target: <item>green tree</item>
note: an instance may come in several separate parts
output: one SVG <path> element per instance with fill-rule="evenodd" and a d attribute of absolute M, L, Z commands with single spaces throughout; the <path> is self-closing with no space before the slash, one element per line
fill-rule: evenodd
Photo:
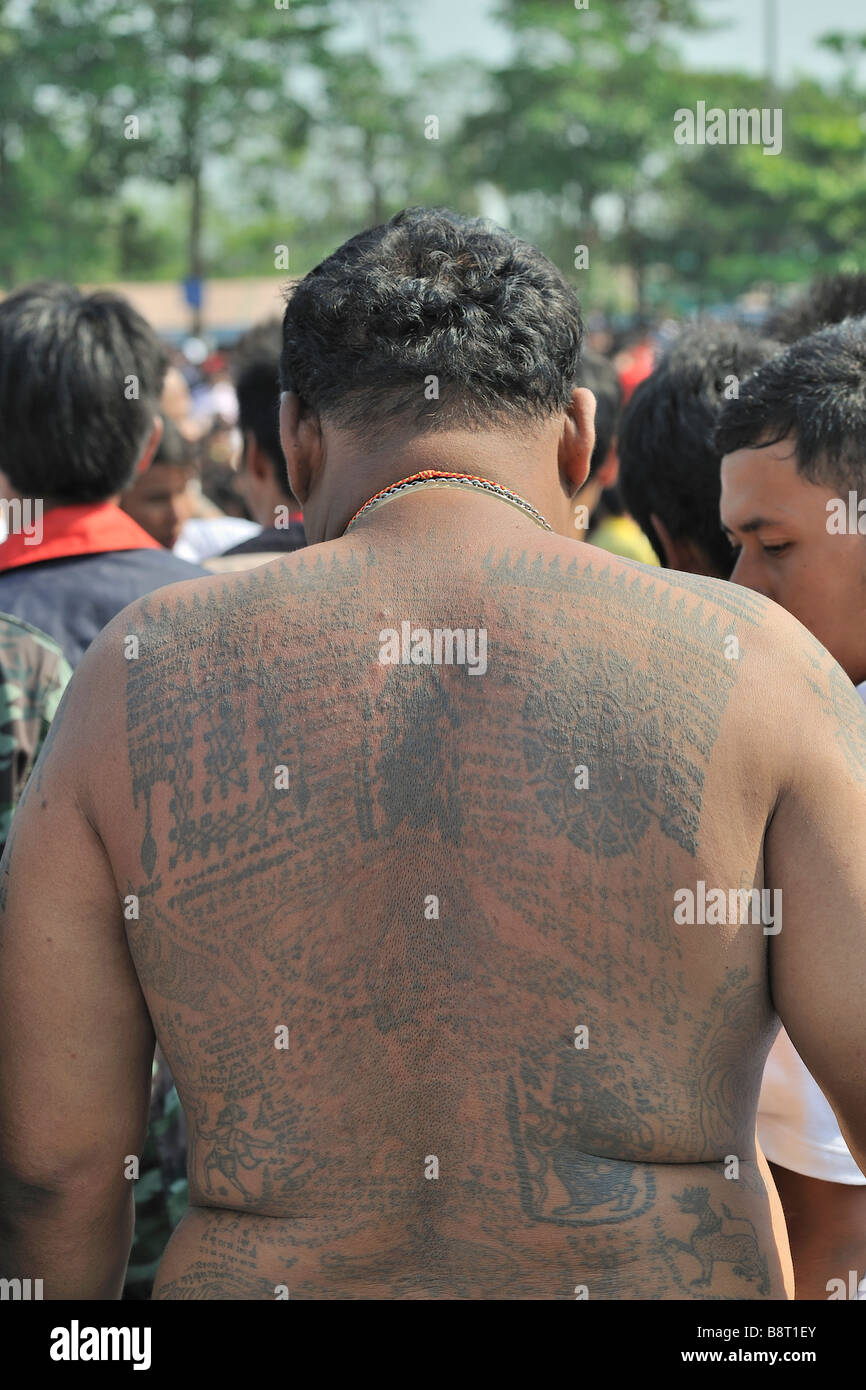
<path fill-rule="evenodd" d="M 479 68 L 473 62 L 426 63 L 410 22 L 407 0 L 332 0 L 333 25 L 325 57 L 319 68 L 320 97 L 316 110 L 316 130 L 304 172 L 313 205 L 323 209 L 319 230 L 332 244 L 364 226 L 378 224 L 401 208 L 413 204 L 453 204 L 472 212 L 478 203 L 473 178 L 460 154 L 466 91 L 479 84 Z"/>
<path fill-rule="evenodd" d="M 0 28 L 0 75 L 8 68 L 10 79 L 0 97 L 0 165 L 5 154 L 6 225 L 0 237 L 0 266 L 8 283 L 25 274 L 61 272 L 76 277 L 249 273 L 250 267 L 273 269 L 275 245 L 292 242 L 291 272 L 301 271 L 345 236 L 411 202 L 459 202 L 470 211 L 476 206 L 473 185 L 457 140 L 463 108 L 461 89 L 478 83 L 473 64 L 429 65 L 418 51 L 404 0 L 233 0 L 14 0 L 18 27 Z"/>
<path fill-rule="evenodd" d="M 800 78 L 774 97 L 782 114 L 782 149 L 779 155 L 766 156 L 761 145 L 681 147 L 668 188 L 666 250 L 675 279 L 700 303 L 734 296 L 758 282 L 770 288 L 844 266 L 852 269 L 859 262 L 866 226 L 866 137 L 862 121 L 862 105 L 852 93 Z M 686 107 L 700 98 L 719 108 L 761 108 L 768 99 L 765 83 L 736 74 L 689 75 L 684 85 Z"/>
<path fill-rule="evenodd" d="M 272 170 L 301 157 L 311 121 L 296 76 L 319 53 L 329 18 L 328 0 L 291 0 L 291 5 L 248 0 L 27 0 L 23 6 L 5 6 L 0 59 L 16 76 L 0 112 L 0 137 L 7 152 L 17 124 L 25 129 L 18 169 L 5 171 L 19 176 L 19 183 L 32 182 L 42 142 L 52 139 L 69 158 L 68 175 L 57 182 L 73 190 L 79 207 L 100 208 L 128 265 L 148 242 L 142 227 L 134 237 L 122 192 L 129 179 L 183 186 L 187 195 L 185 274 L 200 279 L 205 272 L 204 234 L 207 172 L 213 165 L 253 141 L 252 163 L 269 160 Z M 21 55 L 29 59 L 26 79 L 15 72 Z M 38 123 L 39 101 L 51 114 Z M 19 217 L 12 221 L 19 238 L 25 229 Z M 8 19 L 14 8 L 21 15 L 15 26 Z"/>
<path fill-rule="evenodd" d="M 169 183 L 181 180 L 188 189 L 187 276 L 202 280 L 207 270 L 204 251 L 205 174 L 209 161 L 232 156 L 245 141 L 256 141 L 255 161 L 269 160 L 275 170 L 298 155 L 306 143 L 311 117 L 293 79 L 318 52 L 329 22 L 326 0 L 292 0 L 291 5 L 264 5 L 258 0 L 149 0 L 150 21 L 139 37 L 147 81 L 133 89 L 148 124 L 145 173 Z"/>
<path fill-rule="evenodd" d="M 490 77 L 492 99 L 488 111 L 468 122 L 467 139 L 474 149 L 479 166 L 511 199 L 523 232 L 541 242 L 560 264 L 572 265 L 575 245 L 586 245 L 591 253 L 603 244 L 632 268 L 638 311 L 646 309 L 646 271 L 654 248 L 653 227 L 673 148 L 672 120 L 677 101 L 679 67 L 672 39 L 675 30 L 702 28 L 700 13 L 693 0 L 624 0 L 583 10 L 539 0 L 502 0 L 498 14 L 513 38 L 513 57 Z"/>
<path fill-rule="evenodd" d="M 92 196 L 92 177 L 88 164 L 85 132 L 71 118 L 60 89 L 53 83 L 54 69 L 48 57 L 49 44 L 58 65 L 63 53 L 55 31 L 45 32 L 44 16 L 35 5 L 0 4 L 0 201 L 3 215 L 0 221 L 0 283 L 11 285 L 24 276 L 62 274 L 70 261 L 88 268 L 98 259 L 101 236 L 97 207 Z"/>

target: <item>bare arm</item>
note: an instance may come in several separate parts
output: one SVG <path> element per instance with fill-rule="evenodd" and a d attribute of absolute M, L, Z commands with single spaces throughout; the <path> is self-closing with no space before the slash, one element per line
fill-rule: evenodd
<path fill-rule="evenodd" d="M 783 927 L 770 944 L 771 984 L 775 1005 L 796 1049 L 830 1101 L 856 1163 L 866 1172 L 866 809 L 866 708 L 838 665 L 815 645 L 792 673 L 791 745 L 793 765 L 767 834 L 765 863 L 768 885 L 782 890 Z M 781 729 L 780 738 L 789 739 L 789 730 Z"/>
<path fill-rule="evenodd" d="M 0 1277 L 43 1278 L 45 1298 L 120 1298 L 133 1232 L 133 1184 L 124 1174 L 126 1156 L 140 1155 L 146 1131 L 154 1034 L 125 939 L 122 905 L 102 843 L 81 807 L 80 789 L 100 758 L 96 729 L 102 705 L 114 696 L 104 671 L 110 654 L 91 651 L 70 685 L 15 819 L 0 875 Z"/>

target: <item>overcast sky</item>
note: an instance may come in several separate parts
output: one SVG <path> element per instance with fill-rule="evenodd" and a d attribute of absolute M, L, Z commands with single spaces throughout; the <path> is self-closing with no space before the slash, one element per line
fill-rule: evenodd
<path fill-rule="evenodd" d="M 782 80 L 797 72 L 832 75 L 838 72 L 838 63 L 816 47 L 816 38 L 828 32 L 842 30 L 866 32 L 866 7 L 861 0 L 777 0 L 778 20 L 778 75 Z M 507 56 L 507 43 L 490 16 L 495 8 L 495 0 L 417 0 L 412 5 L 420 34 L 432 59 L 462 52 L 484 57 L 495 62 Z M 763 0 L 700 0 L 707 17 L 725 19 L 727 28 L 703 37 L 682 40 L 682 48 L 689 61 L 697 66 L 738 71 L 761 72 L 764 62 Z M 590 6 L 615 3 L 615 0 L 590 0 Z M 564 6 L 569 0 L 551 0 L 551 5 Z"/>

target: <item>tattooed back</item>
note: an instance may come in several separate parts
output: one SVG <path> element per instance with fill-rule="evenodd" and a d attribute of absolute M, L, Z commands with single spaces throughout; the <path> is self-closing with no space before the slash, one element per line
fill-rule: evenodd
<path fill-rule="evenodd" d="M 135 968 L 189 1120 L 191 1208 L 164 1255 L 155 1297 L 785 1298 L 787 1253 L 780 1254 L 753 1124 L 763 1063 L 777 1027 L 767 984 L 768 920 L 684 921 L 677 904 L 710 892 L 764 887 L 762 843 L 782 775 L 765 696 L 778 678 L 765 634 L 767 604 L 743 589 L 647 569 L 550 535 L 525 553 L 463 546 L 444 569 L 409 545 L 327 544 L 248 573 L 172 587 L 122 615 L 136 655 L 124 661 L 126 728 L 105 731 L 112 758 L 92 798 L 120 893 L 138 906 L 126 926 Z"/>

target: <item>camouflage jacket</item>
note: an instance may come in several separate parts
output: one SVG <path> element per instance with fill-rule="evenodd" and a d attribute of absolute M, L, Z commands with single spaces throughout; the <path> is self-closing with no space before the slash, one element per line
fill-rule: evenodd
<path fill-rule="evenodd" d="M 140 1176 L 135 1185 L 135 1233 L 123 1293 L 124 1300 L 146 1300 L 150 1298 L 155 1273 L 172 1232 L 184 1214 L 188 1199 L 188 1186 L 186 1174 L 187 1141 L 185 1118 L 166 1060 L 158 1047 L 153 1066 L 153 1080 L 148 1135 L 141 1157 Z"/>
<path fill-rule="evenodd" d="M 4 846 L 9 833 L 13 812 L 44 740 L 71 672 L 60 647 L 53 639 L 29 624 L 8 614 L 0 614 L 0 851 Z"/>

